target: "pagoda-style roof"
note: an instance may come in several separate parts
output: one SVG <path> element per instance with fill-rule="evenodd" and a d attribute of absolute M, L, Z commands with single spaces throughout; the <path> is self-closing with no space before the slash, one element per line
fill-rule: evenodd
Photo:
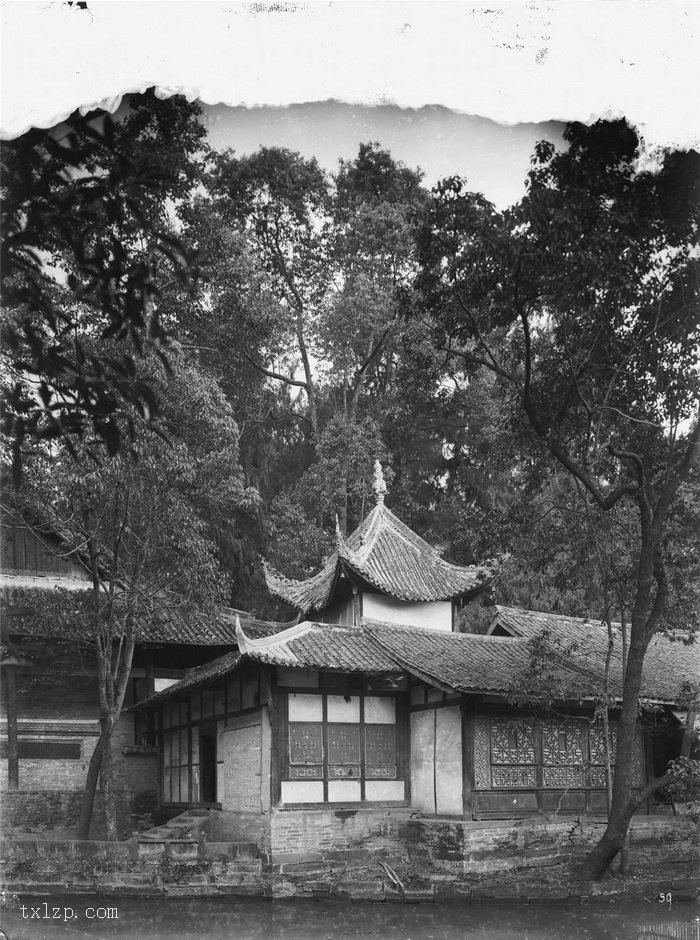
<path fill-rule="evenodd" d="M 321 611 L 330 605 L 340 583 L 366 586 L 392 598 L 407 602 L 445 601 L 478 593 L 492 581 L 496 572 L 493 566 L 457 566 L 444 561 L 435 549 L 403 523 L 383 504 L 387 489 L 380 462 L 375 463 L 374 492 L 378 504 L 348 538 L 344 538 L 337 526 L 336 549 L 318 573 L 304 580 L 293 580 L 265 565 L 267 589 L 303 614 L 313 611 Z"/>
<path fill-rule="evenodd" d="M 337 532 L 337 547 L 320 572 L 304 580 L 288 579 L 266 565 L 265 573 L 268 590 L 304 614 L 310 611 L 322 611 L 331 601 L 339 581 L 343 576 L 352 583 L 364 583 L 384 594 L 403 601 L 420 602 L 447 600 L 476 593 L 484 588 L 494 578 L 495 570 L 489 566 L 460 566 L 451 564 L 442 559 L 436 550 L 403 523 L 380 501 L 355 531 L 346 540 Z"/>

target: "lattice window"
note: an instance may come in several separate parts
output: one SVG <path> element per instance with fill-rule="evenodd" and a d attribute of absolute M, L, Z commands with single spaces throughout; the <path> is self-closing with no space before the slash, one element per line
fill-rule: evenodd
<path fill-rule="evenodd" d="M 311 765 L 322 764 L 324 755 L 323 746 L 323 723 L 290 723 L 289 730 L 289 754 L 290 764 L 305 765 Z"/>
<path fill-rule="evenodd" d="M 543 767 L 543 786 L 557 788 L 578 788 L 586 786 L 585 770 L 583 766 L 559 766 L 555 767 Z"/>
<path fill-rule="evenodd" d="M 489 718 L 479 716 L 474 718 L 474 780 L 475 788 L 484 789 L 489 789 L 491 785 Z"/>
<path fill-rule="evenodd" d="M 289 752 L 287 780 L 395 780 L 398 775 L 396 720 L 396 703 L 393 697 L 365 696 L 345 696 L 311 693 L 300 694 L 290 693 Z M 293 720 L 297 718 L 322 718 L 326 720 Z"/>
<path fill-rule="evenodd" d="M 493 786 L 507 788 L 531 788 L 536 786 L 536 768 L 533 766 L 494 766 L 492 769 Z"/>
<path fill-rule="evenodd" d="M 360 726 L 348 724 L 328 724 L 328 763 L 335 765 L 360 765 Z"/>
<path fill-rule="evenodd" d="M 376 779 L 394 779 L 397 775 L 396 730 L 395 725 L 366 725 L 365 730 L 365 773 L 367 778 Z"/>
<path fill-rule="evenodd" d="M 494 718 L 491 724 L 491 763 L 496 764 L 522 765 L 535 763 L 535 743 L 534 726 L 532 722 L 526 719 Z"/>
<path fill-rule="evenodd" d="M 191 798 L 190 787 L 190 781 L 191 763 L 189 749 L 189 729 L 183 728 L 179 730 L 166 731 L 163 735 L 163 762 L 162 795 L 163 801 L 167 803 L 189 802 Z"/>
<path fill-rule="evenodd" d="M 605 759 L 604 728 L 602 721 L 596 721 L 590 728 L 589 738 L 590 746 L 590 759 L 592 764 L 597 765 L 605 765 Z M 614 724 L 610 726 L 610 739 L 611 761 L 614 764 L 617 742 L 617 730 Z"/>
<path fill-rule="evenodd" d="M 582 766 L 584 762 L 585 725 L 581 720 L 563 718 L 546 720 L 542 724 L 542 740 L 543 762 L 545 766 L 574 765 Z"/>
<path fill-rule="evenodd" d="M 598 787 L 606 787 L 606 782 L 603 726 L 601 721 L 591 726 L 589 737 L 590 745 L 591 772 L 591 786 Z M 632 754 L 632 783 L 637 786 L 641 785 L 644 777 L 642 768 L 643 760 L 643 744 L 642 735 L 638 732 L 635 736 Z M 611 766 L 614 774 L 614 768 L 616 759 L 617 741 L 617 728 L 615 724 L 611 724 L 610 728 L 611 748 Z"/>

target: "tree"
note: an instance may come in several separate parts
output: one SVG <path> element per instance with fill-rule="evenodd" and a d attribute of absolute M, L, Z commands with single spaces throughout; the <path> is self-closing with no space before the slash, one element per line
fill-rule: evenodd
<path fill-rule="evenodd" d="M 201 276 L 198 292 L 171 312 L 173 328 L 216 372 L 240 419 L 242 464 L 263 495 L 257 531 L 250 533 L 259 554 L 285 556 L 293 566 L 306 570 L 320 562 L 332 539 L 336 514 L 343 531 L 358 524 L 366 507 L 374 460 L 391 451 L 381 442 L 399 409 L 396 399 L 405 355 L 418 328 L 402 320 L 400 312 L 415 272 L 415 228 L 427 194 L 420 186 L 420 174 L 396 162 L 375 144 L 361 145 L 357 159 L 342 163 L 336 175 L 327 174 L 313 161 L 279 148 L 264 148 L 249 156 L 213 155 L 204 193 L 182 212 L 184 238 L 199 249 Z M 241 549 L 237 563 L 244 567 L 250 557 Z M 411 424 L 404 408 L 402 423 Z M 320 487 L 320 500 L 312 495 Z"/>
<path fill-rule="evenodd" d="M 121 433 L 131 434 L 134 426 L 123 421 L 125 404 L 144 417 L 157 413 L 158 402 L 148 375 L 139 367 L 142 354 L 166 356 L 167 334 L 157 309 L 167 279 L 189 285 L 195 273 L 192 256 L 173 232 L 169 207 L 186 198 L 198 177 L 204 133 L 197 106 L 177 97 L 161 101 L 150 93 L 132 97 L 116 120 L 99 110 L 83 116 L 76 112 L 54 130 L 33 129 L 3 146 L 3 201 L 1 253 L 3 304 L 2 340 L 5 351 L 1 429 L 12 447 L 15 484 L 19 483 L 24 452 L 38 441 L 62 439 L 69 448 L 84 435 L 90 435 L 93 454 L 117 454 Z M 124 341 L 112 357 L 83 341 L 83 332 Z"/>
<path fill-rule="evenodd" d="M 125 443 L 110 459 L 92 465 L 86 457 L 91 441 L 80 441 L 73 445 L 82 461 L 76 464 L 61 446 L 36 451 L 26 465 L 24 486 L 14 497 L 14 507 L 37 532 L 57 533 L 64 551 L 77 558 L 88 571 L 93 588 L 79 611 L 73 608 L 75 641 L 89 641 L 94 650 L 99 698 L 100 735 L 89 765 L 79 836 L 87 839 L 98 774 L 102 777 L 108 839 L 117 838 L 111 739 L 122 709 L 136 643 L 148 634 L 149 626 L 176 609 L 195 620 L 212 616 L 216 603 L 228 601 L 228 577 L 218 562 L 214 538 L 217 526 L 227 523 L 236 511 L 255 505 L 255 494 L 244 489 L 237 458 L 238 433 L 231 411 L 216 385 L 207 374 L 171 353 L 172 375 L 157 374 L 156 361 L 150 361 L 164 409 L 156 422 L 148 425 L 132 412 L 138 433 L 131 453 Z M 34 608 L 40 600 L 33 596 L 29 601 Z"/>
<path fill-rule="evenodd" d="M 605 833 L 584 864 L 584 876 L 599 878 L 622 847 L 631 816 L 651 791 L 670 782 L 666 777 L 649 784 L 636 799 L 631 795 L 631 759 L 645 651 L 654 633 L 664 626 L 670 591 L 667 542 L 669 519 L 697 453 L 699 436 L 698 303 L 698 154 L 668 153 L 657 173 L 635 167 L 637 137 L 623 122 L 599 123 L 589 128 L 574 123 L 567 128 L 565 152 L 540 142 L 533 158 L 526 197 L 512 209 L 499 213 L 456 178 L 439 185 L 422 239 L 423 272 L 420 285 L 435 317 L 437 342 L 468 376 L 481 367 L 493 373 L 542 446 L 580 485 L 604 512 L 623 504 L 633 507 L 636 516 L 629 642 L 610 819 Z M 693 620 L 673 626 L 694 627 Z"/>

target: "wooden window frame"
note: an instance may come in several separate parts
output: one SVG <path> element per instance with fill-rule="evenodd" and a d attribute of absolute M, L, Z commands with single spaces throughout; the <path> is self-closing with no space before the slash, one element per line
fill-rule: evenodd
<path fill-rule="evenodd" d="M 390 802 L 403 804 L 407 801 L 409 792 L 406 746 L 407 735 L 404 726 L 407 720 L 404 700 L 407 692 L 385 693 L 366 687 L 350 689 L 345 692 L 331 688 L 312 689 L 290 687 L 284 688 L 283 746 L 280 750 L 280 770 L 279 781 L 294 782 L 306 781 L 313 782 L 323 782 L 323 801 L 307 805 L 337 805 L 329 800 L 328 783 L 340 780 L 357 780 L 360 784 L 360 803 Z M 306 764 L 291 759 L 291 727 L 305 725 L 321 727 L 322 759 L 320 763 Z M 344 725 L 359 728 L 359 765 L 329 762 L 330 749 L 329 734 L 331 726 Z M 394 764 L 367 764 L 367 733 L 368 729 L 393 729 Z M 322 721 L 289 721 L 289 697 L 295 694 L 313 695 L 322 699 Z M 359 722 L 343 722 L 328 721 L 328 696 L 343 695 L 359 698 Z M 404 781 L 404 798 L 398 801 L 384 801 L 368 800 L 366 796 L 366 782 Z M 367 698 L 384 698 L 393 700 L 395 719 L 394 723 L 366 722 L 365 703 Z M 317 776 L 292 775 L 292 768 L 302 766 L 318 767 L 321 771 Z M 332 775 L 330 767 L 359 766 L 359 774 Z M 367 767 L 377 768 L 378 774 L 367 775 Z M 380 771 L 386 767 L 393 767 L 392 775 Z"/>

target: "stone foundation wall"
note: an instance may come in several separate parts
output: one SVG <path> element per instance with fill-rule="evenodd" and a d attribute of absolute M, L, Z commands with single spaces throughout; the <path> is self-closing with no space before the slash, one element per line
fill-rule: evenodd
<path fill-rule="evenodd" d="M 269 839 L 269 814 L 241 812 L 223 810 L 212 812 L 209 818 L 209 838 L 216 842 L 253 842 L 263 847 L 267 846 Z"/>
<path fill-rule="evenodd" d="M 582 859 L 604 833 L 605 821 L 546 819 L 533 820 L 476 822 L 416 819 L 407 821 L 406 834 L 411 865 L 456 880 L 480 877 L 491 873 L 514 872 L 573 863 Z M 629 832 L 630 864 L 647 868 L 658 865 L 700 875 L 700 829 L 690 821 L 661 819 L 657 817 L 637 817 L 632 820 Z"/>
<path fill-rule="evenodd" d="M 272 814 L 270 821 L 269 852 L 269 890 L 273 897 L 296 896 L 314 896 L 334 893 L 342 883 L 344 892 L 364 897 L 383 897 L 385 873 L 380 863 L 399 868 L 407 863 L 406 825 L 410 816 L 410 809 L 361 809 L 326 808 L 309 810 L 285 810 Z"/>
<path fill-rule="evenodd" d="M 409 810 L 285 810 L 263 818 L 269 825 L 265 846 L 255 841 L 216 841 L 201 831 L 198 838 L 180 836 L 162 841 L 130 840 L 121 843 L 24 840 L 0 845 L 5 887 L 17 893 L 80 893 L 168 895 L 247 894 L 275 897 L 336 897 L 403 900 L 429 900 L 452 897 L 474 900 L 590 897 L 629 893 L 672 892 L 674 899 L 697 899 L 700 882 L 700 831 L 691 821 L 636 817 L 630 829 L 629 874 L 626 880 L 612 874 L 599 883 L 578 883 L 575 864 L 603 833 L 603 821 L 546 819 L 478 823 L 455 820 L 411 819 Z"/>
<path fill-rule="evenodd" d="M 8 891 L 15 893 L 79 894 L 181 896 L 226 894 L 263 895 L 262 861 L 256 846 L 246 843 L 205 843 L 189 840 L 162 842 L 100 842 L 23 840 L 0 844 L 3 870 L 2 883 Z"/>
<path fill-rule="evenodd" d="M 35 834 L 42 839 L 49 839 L 55 831 L 64 834 L 66 830 L 76 831 L 83 798 L 83 791 L 43 790 L 4 791 L 0 795 L 0 830 L 8 838 L 20 830 L 23 837 Z M 157 798 L 155 791 L 118 790 L 116 794 L 119 831 L 121 838 L 127 838 L 139 827 L 134 817 L 152 813 L 156 810 Z M 103 793 L 98 791 L 95 797 L 90 835 L 92 839 L 103 839 L 105 835 Z"/>

